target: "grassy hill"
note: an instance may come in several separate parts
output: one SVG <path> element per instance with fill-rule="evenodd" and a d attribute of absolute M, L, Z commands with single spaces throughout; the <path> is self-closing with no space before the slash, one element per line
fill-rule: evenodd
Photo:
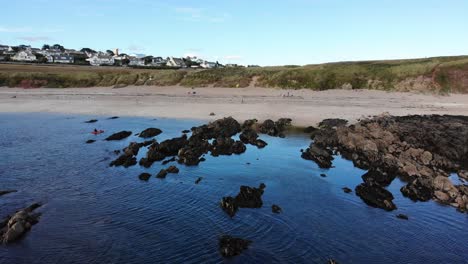
<path fill-rule="evenodd" d="M 167 70 L 135 69 L 111 67 L 97 67 L 77 66 L 0 64 L 0 86 L 19 87 L 51 87 L 56 88 L 106 86 L 143 85 L 166 86 L 179 85 L 189 87 L 246 87 L 250 86 L 282 88 L 322 90 L 342 88 L 343 89 L 372 89 L 394 91 L 415 91 L 439 93 L 468 93 L 468 56 L 459 56 L 455 57 L 438 57 L 422 59 L 379 61 L 343 62 L 314 65 L 252 68 L 235 68 L 200 70 Z"/>

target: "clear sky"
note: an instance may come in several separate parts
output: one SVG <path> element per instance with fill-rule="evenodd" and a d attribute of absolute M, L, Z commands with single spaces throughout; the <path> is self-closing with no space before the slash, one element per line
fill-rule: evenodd
<path fill-rule="evenodd" d="M 309 64 L 335 61 L 407 58 L 468 54 L 468 0 L 245 0 L 41 0 L 1 0 L 0 44 L 29 44 L 40 47 L 45 43 L 59 43 L 68 48 L 88 47 L 99 50 L 118 48 L 125 53 L 140 53 L 159 56 L 182 56 L 190 54 L 225 63 L 256 64 L 262 65 Z"/>

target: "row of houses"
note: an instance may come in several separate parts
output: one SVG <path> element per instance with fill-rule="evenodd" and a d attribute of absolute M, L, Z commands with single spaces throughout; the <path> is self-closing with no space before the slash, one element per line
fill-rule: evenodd
<path fill-rule="evenodd" d="M 211 62 L 194 57 L 179 58 L 173 57 L 164 58 L 160 57 L 119 54 L 118 49 L 114 51 L 100 52 L 95 52 L 89 49 L 83 49 L 79 51 L 71 49 L 65 49 L 59 45 L 55 45 L 51 47 L 47 45 L 46 49 L 39 49 L 28 46 L 22 45 L 16 47 L 12 47 L 4 45 L 0 45 L 0 61 L 9 60 L 11 61 L 26 62 L 57 63 L 64 64 L 88 64 L 94 66 L 118 66 L 141 67 L 156 67 L 161 68 L 165 67 L 172 68 L 220 68 L 225 67 L 217 62 Z"/>

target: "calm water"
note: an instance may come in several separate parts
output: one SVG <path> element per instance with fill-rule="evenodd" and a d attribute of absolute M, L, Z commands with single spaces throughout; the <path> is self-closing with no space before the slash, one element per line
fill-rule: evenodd
<path fill-rule="evenodd" d="M 330 256 L 342 263 L 468 263 L 468 216 L 432 202 L 414 203 L 402 196 L 399 190 L 403 183 L 396 181 L 388 188 L 393 192 L 398 210 L 391 213 L 366 206 L 355 194 L 346 194 L 340 189 L 346 186 L 353 189 L 361 180 L 362 170 L 355 168 L 350 162 L 337 158 L 333 169 L 321 170 L 312 162 L 301 159 L 299 149 L 308 147 L 310 140 L 302 135 L 290 135 L 285 139 L 260 136 L 270 144 L 263 150 L 250 146 L 243 155 L 214 158 L 210 156 L 197 167 L 180 166 L 179 175 L 169 174 L 165 180 L 151 178 L 149 182 L 138 181 L 138 175 L 145 171 L 154 174 L 164 167 L 158 162 L 148 169 L 137 166 L 128 169 L 108 167 L 109 162 L 116 157 L 113 150 L 122 148 L 139 138 L 133 137 L 117 142 L 108 142 L 101 140 L 113 132 L 131 129 L 135 134 L 148 127 L 157 127 L 165 131 L 156 139 L 161 140 L 181 135 L 181 131 L 204 122 L 161 119 L 125 118 L 107 120 L 103 117 L 68 115 L 34 114 L 0 114 L 0 189 L 17 189 L 19 192 L 0 197 L 0 218 L 34 202 L 46 203 L 39 210 L 43 215 L 40 221 L 20 242 L 7 246 L 0 246 L 0 263 L 211 263 L 224 262 L 217 250 L 217 238 L 223 233 L 253 240 L 251 247 L 240 256 L 229 261 L 235 263 L 324 263 Z M 240 185 L 258 186 L 262 181 L 267 187 L 263 197 L 264 205 L 262 209 L 241 209 L 232 220 L 218 206 L 219 199 L 227 195 L 236 195 Z M 270 211 L 273 203 L 283 207 L 283 214 L 275 215 Z M 102 136 L 92 136 L 89 132 L 96 127 L 107 131 Z M 410 220 L 405 222 L 394 217 L 398 213 L 409 214 Z M 92 117 L 100 121 L 93 124 L 82 123 Z M 84 144 L 87 139 L 98 139 L 95 144 Z M 203 179 L 199 186 L 193 183 L 200 175 Z M 327 178 L 320 177 L 320 173 L 327 173 Z M 142 148 L 139 158 L 147 152 Z"/>

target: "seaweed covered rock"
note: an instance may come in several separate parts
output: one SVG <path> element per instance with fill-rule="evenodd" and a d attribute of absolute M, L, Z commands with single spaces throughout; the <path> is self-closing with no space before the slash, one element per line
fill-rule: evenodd
<path fill-rule="evenodd" d="M 148 181 L 151 176 L 151 174 L 147 173 L 142 173 L 139 175 L 139 179 L 143 181 Z"/>
<path fill-rule="evenodd" d="M 151 140 L 147 141 L 139 143 L 135 142 L 131 142 L 127 147 L 123 149 L 123 152 L 128 155 L 138 155 L 140 148 L 150 145 L 156 142 L 155 140 Z"/>
<path fill-rule="evenodd" d="M 280 118 L 275 122 L 272 120 L 268 119 L 263 122 L 259 127 L 259 129 L 260 133 L 265 134 L 276 137 L 284 137 L 284 133 L 283 133 L 291 124 L 292 120 L 289 118 Z"/>
<path fill-rule="evenodd" d="M 114 141 L 121 140 L 130 136 L 133 133 L 130 131 L 121 131 L 116 133 L 115 133 L 105 139 L 107 141 Z"/>
<path fill-rule="evenodd" d="M 198 135 L 194 135 L 189 138 L 187 145 L 178 151 L 178 162 L 186 165 L 191 166 L 198 165 L 201 160 L 202 155 L 207 153 L 211 147 L 208 140 Z"/>
<path fill-rule="evenodd" d="M 252 241 L 225 235 L 219 238 L 219 251 L 222 256 L 228 258 L 236 256 L 241 254 L 244 250 L 248 249 L 249 245 L 253 242 L 250 242 Z"/>
<path fill-rule="evenodd" d="M 4 221 L 0 222 L 0 238 L 3 243 L 7 244 L 15 241 L 21 238 L 24 234 L 30 230 L 32 226 L 38 223 L 40 215 L 39 213 L 33 213 L 34 210 L 41 206 L 41 204 L 35 203 L 28 207 L 17 212 L 11 217 L 7 217 Z"/>
<path fill-rule="evenodd" d="M 183 136 L 170 139 L 164 141 L 160 143 L 155 142 L 151 144 L 145 158 L 140 159 L 140 165 L 147 167 L 149 167 L 156 161 L 161 161 L 170 156 L 176 156 L 181 148 L 182 148 L 188 143 L 187 136 L 183 134 Z"/>
<path fill-rule="evenodd" d="M 157 128 L 148 128 L 139 133 L 139 137 L 144 138 L 149 138 L 154 137 L 162 133 L 162 130 L 161 130 Z"/>
<path fill-rule="evenodd" d="M 240 141 L 235 141 L 235 140 L 231 138 L 220 137 L 216 139 L 212 142 L 211 149 L 211 154 L 214 156 L 225 155 L 240 154 L 246 151 L 246 148 L 244 144 Z"/>

